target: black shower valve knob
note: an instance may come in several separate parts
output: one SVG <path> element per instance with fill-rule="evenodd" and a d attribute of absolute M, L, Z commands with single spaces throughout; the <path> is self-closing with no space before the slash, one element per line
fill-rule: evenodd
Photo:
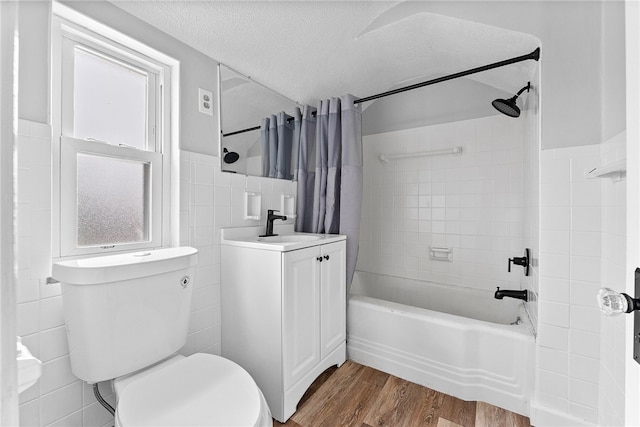
<path fill-rule="evenodd" d="M 527 258 L 525 257 L 512 257 L 514 258 L 509 258 L 509 264 L 508 269 L 510 273 L 511 270 L 511 263 L 521 266 L 526 266 L 527 264 Z"/>
<path fill-rule="evenodd" d="M 508 261 L 508 272 L 511 272 L 511 266 L 512 264 L 524 267 L 525 271 L 525 276 L 529 275 L 530 250 L 528 249 L 529 248 L 525 249 L 525 255 L 522 257 L 517 257 L 509 258 Z"/>

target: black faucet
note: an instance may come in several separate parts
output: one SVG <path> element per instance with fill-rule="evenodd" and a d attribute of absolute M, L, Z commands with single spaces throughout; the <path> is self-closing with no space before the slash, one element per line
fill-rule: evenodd
<path fill-rule="evenodd" d="M 523 300 L 528 301 L 528 290 L 501 290 L 498 286 L 494 296 L 497 299 L 502 299 L 505 297 L 509 297 Z"/>
<path fill-rule="evenodd" d="M 276 210 L 267 210 L 268 214 L 265 234 L 261 235 L 258 236 L 261 237 L 267 237 L 276 236 L 278 235 L 273 233 L 273 224 L 274 220 L 280 219 L 281 220 L 287 220 L 287 217 L 283 215 L 275 215 L 274 212 L 279 212 Z"/>

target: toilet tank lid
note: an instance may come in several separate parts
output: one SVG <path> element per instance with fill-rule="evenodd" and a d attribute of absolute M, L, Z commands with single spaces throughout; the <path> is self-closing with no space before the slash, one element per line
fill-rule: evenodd
<path fill-rule="evenodd" d="M 53 264 L 52 273 L 53 278 L 63 283 L 77 285 L 93 285 L 133 279 L 146 276 L 150 276 L 188 268 L 197 264 L 197 256 L 198 250 L 192 247 L 184 246 L 158 249 L 122 254 L 94 257 L 57 262 Z"/>

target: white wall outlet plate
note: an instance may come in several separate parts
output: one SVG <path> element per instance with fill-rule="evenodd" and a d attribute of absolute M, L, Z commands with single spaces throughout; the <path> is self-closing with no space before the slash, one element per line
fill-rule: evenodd
<path fill-rule="evenodd" d="M 199 97 L 198 95 L 199 103 L 199 112 L 205 114 L 213 116 L 213 99 L 212 92 L 199 88 Z"/>

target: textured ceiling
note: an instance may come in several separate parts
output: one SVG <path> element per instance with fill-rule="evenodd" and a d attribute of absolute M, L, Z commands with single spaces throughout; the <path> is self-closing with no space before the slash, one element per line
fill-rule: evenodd
<path fill-rule="evenodd" d="M 119 7 L 215 59 L 302 104 L 315 103 L 318 99 L 350 93 L 362 97 L 382 92 L 405 82 L 422 78 L 426 79 L 471 68 L 531 52 L 540 44 L 535 37 L 511 30 L 428 12 L 428 2 L 331 1 L 166 1 L 144 0 L 113 2 Z M 522 63 L 474 75 L 473 80 L 509 92 L 516 92 L 529 77 L 534 66 L 533 61 Z M 506 13 L 505 22 L 512 21 Z"/>

